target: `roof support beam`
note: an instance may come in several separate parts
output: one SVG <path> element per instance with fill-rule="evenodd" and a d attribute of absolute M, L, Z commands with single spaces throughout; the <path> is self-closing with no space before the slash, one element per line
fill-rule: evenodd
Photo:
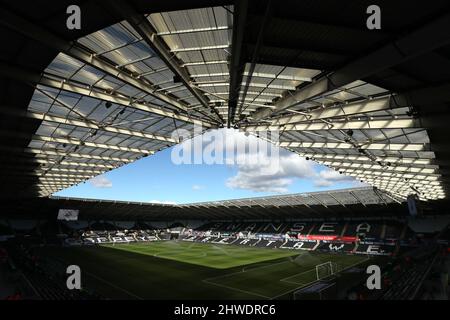
<path fill-rule="evenodd" d="M 256 64 L 261 47 L 263 44 L 263 40 L 266 29 L 271 17 L 272 11 L 271 13 L 272 5 L 271 7 L 272 0 L 268 0 L 265 10 L 264 16 L 262 21 L 260 27 L 253 52 L 252 58 L 248 72 L 246 82 L 244 86 L 242 95 L 243 99 L 239 107 L 238 114 L 240 116 L 242 111 L 245 99 L 247 95 L 248 90 L 251 83 L 253 74 L 256 66 Z"/>
<path fill-rule="evenodd" d="M 224 30 L 228 30 L 231 28 L 228 26 L 218 26 L 216 27 L 197 28 L 189 29 L 177 30 L 173 31 L 161 32 L 157 33 L 158 36 L 168 36 L 182 34 L 194 33 L 203 32 L 217 31 Z"/>
<path fill-rule="evenodd" d="M 72 183 L 73 182 L 77 183 L 81 181 L 79 180 L 87 180 L 87 178 L 83 178 L 79 179 L 80 178 L 66 177 L 68 178 L 60 177 L 49 177 L 43 176 L 38 178 L 40 179 L 38 180 L 43 181 L 63 181 Z"/>
<path fill-rule="evenodd" d="M 49 189 L 51 190 L 58 189 L 71 186 L 70 185 L 70 184 L 51 183 L 50 183 L 40 183 L 35 186 L 41 189 Z"/>
<path fill-rule="evenodd" d="M 71 161 L 62 161 L 58 163 L 61 166 L 68 166 L 81 167 L 96 168 L 104 170 L 110 170 L 115 168 L 115 166 L 110 165 L 106 165 L 94 163 L 75 162 Z M 45 163 L 54 164 L 56 163 L 46 162 L 44 161 L 40 163 Z"/>
<path fill-rule="evenodd" d="M 288 85 L 269 84 L 258 82 L 251 82 L 248 87 L 263 88 L 272 89 L 281 91 L 286 90 L 291 90 L 295 89 L 295 87 Z M 230 85 L 228 82 L 224 82 L 221 80 L 217 82 L 209 82 L 211 81 L 203 82 L 196 82 L 197 86 L 200 87 L 227 87 Z M 264 105 L 265 107 L 274 109 L 276 107 L 268 105 Z M 240 84 L 244 84 L 246 83 L 242 83 Z"/>
<path fill-rule="evenodd" d="M 200 51 L 205 50 L 209 50 L 228 49 L 230 45 L 226 44 L 224 45 L 217 45 L 209 46 L 191 47 L 187 48 L 169 49 L 169 51 L 173 53 L 184 52 Z M 153 34 L 157 35 L 156 33 Z"/>
<path fill-rule="evenodd" d="M 85 180 L 83 180 L 71 178 L 67 178 L 47 177 L 49 178 L 44 177 L 40 177 L 34 176 L 26 177 L 19 174 L 16 174 L 12 173 L 8 175 L 3 175 L 3 177 L 7 176 L 10 177 L 14 177 L 18 178 L 15 180 L 31 181 L 35 181 L 37 180 L 41 182 L 62 182 L 62 183 L 66 182 L 69 184 L 77 184 Z"/>
<path fill-rule="evenodd" d="M 70 178 L 77 179 L 88 179 L 92 178 L 96 176 L 95 174 L 84 174 L 78 173 L 80 174 L 69 173 L 65 173 L 61 172 L 57 173 L 51 173 L 47 172 L 39 173 L 35 172 L 35 175 L 39 177 L 40 179 L 43 178 L 67 178 L 72 179 Z"/>
<path fill-rule="evenodd" d="M 226 60 L 212 60 L 210 61 L 201 61 L 185 63 L 180 66 L 183 68 L 189 66 L 207 65 L 224 64 L 228 64 L 228 61 Z"/>
<path fill-rule="evenodd" d="M 239 97 L 239 93 L 243 76 L 245 65 L 243 58 L 242 50 L 248 7 L 248 0 L 239 1 L 237 0 L 234 8 L 233 19 L 232 44 L 231 54 L 230 69 L 228 112 L 227 127 L 230 128 L 232 123 L 233 123 Z"/>
<path fill-rule="evenodd" d="M 324 161 L 320 163 L 329 167 L 337 169 L 335 171 L 343 172 L 344 168 L 348 172 L 354 171 L 365 170 L 369 172 L 387 172 L 395 174 L 413 174 L 411 175 L 418 174 L 429 175 L 436 176 L 436 170 L 432 169 L 419 168 L 409 167 L 405 167 L 383 166 L 375 164 L 360 164 L 345 162 L 332 162 Z"/>
<path fill-rule="evenodd" d="M 114 162 L 125 163 L 132 162 L 133 160 L 121 158 L 102 156 L 93 155 L 87 154 L 71 153 L 56 151 L 48 150 L 44 150 L 29 148 L 27 148 L 23 151 L 27 152 L 47 156 L 61 156 L 66 158 L 89 159 L 105 161 L 110 162 Z M 58 162 L 62 165 L 80 166 L 104 168 L 105 169 L 112 169 L 118 166 L 117 165 L 103 164 L 98 163 L 76 162 L 72 161 L 64 161 Z M 36 159 L 36 163 L 46 163 L 53 164 L 57 162 L 51 160 L 45 159 Z"/>
<path fill-rule="evenodd" d="M 190 76 L 186 69 L 183 69 L 178 62 L 176 62 L 168 47 L 162 38 L 158 37 L 157 33 L 151 24 L 144 15 L 142 15 L 135 11 L 129 4 L 122 0 L 118 0 L 108 4 L 115 10 L 117 14 L 124 18 L 142 38 L 158 55 L 162 59 L 175 75 L 179 76 L 180 80 L 196 99 L 206 108 L 213 110 L 222 124 L 223 120 L 221 116 L 214 107 L 209 105 L 208 101 L 200 90 L 191 85 Z"/>
<path fill-rule="evenodd" d="M 345 117 L 349 116 L 399 108 L 409 107 L 411 105 L 425 105 L 439 101 L 445 98 L 449 98 L 450 94 L 442 94 L 441 90 L 447 93 L 450 89 L 450 85 L 447 83 L 435 87 L 423 88 L 405 92 L 399 95 L 365 99 L 363 100 L 341 105 L 319 108 L 301 115 L 292 115 L 275 118 L 271 121 L 271 125 L 283 125 L 315 120 Z M 430 122 L 430 127 L 435 127 L 437 118 Z"/>
<path fill-rule="evenodd" d="M 0 24 L 42 43 L 84 63 L 94 67 L 109 75 L 126 83 L 152 96 L 181 110 L 187 111 L 187 105 L 183 104 L 172 97 L 155 91 L 156 88 L 150 83 L 142 79 L 138 79 L 127 72 L 116 68 L 117 66 L 113 65 L 100 56 L 96 55 L 94 52 L 90 52 L 86 49 L 77 44 L 67 42 L 63 39 L 49 32 L 43 28 L 16 15 L 6 10 L 2 9 L 0 13 Z"/>
<path fill-rule="evenodd" d="M 372 99 L 352 103 L 340 106 L 332 107 L 318 108 L 305 114 L 296 114 L 277 118 L 271 121 L 271 125 L 282 125 L 293 124 L 301 122 L 325 119 L 345 117 L 358 114 L 363 114 L 395 108 L 398 104 L 394 104 L 391 97 L 384 97 L 380 98 Z"/>
<path fill-rule="evenodd" d="M 91 175 L 99 175 L 105 172 L 103 171 L 105 170 L 96 170 L 82 169 L 64 168 L 60 168 L 54 167 L 47 170 L 37 170 L 36 173 L 53 172 L 73 173 L 83 173 Z"/>
<path fill-rule="evenodd" d="M 10 132 L 0 131 L 0 136 L 10 137 L 12 138 L 16 137 L 20 137 L 26 139 L 30 139 L 39 141 L 56 143 L 90 147 L 95 148 L 99 148 L 109 150 L 114 150 L 126 152 L 131 152 L 138 153 L 144 155 L 152 155 L 157 151 L 143 149 L 124 147 L 116 145 L 98 143 L 94 142 L 87 141 L 83 141 L 73 138 L 54 137 L 50 136 L 36 135 L 29 136 L 26 134 L 19 132 Z M 85 157 L 91 159 L 91 157 L 88 153 Z M 121 159 L 125 161 L 127 159 Z"/>
<path fill-rule="evenodd" d="M 117 162 L 120 164 L 124 163 L 128 163 L 138 159 L 139 157 L 134 159 L 95 155 L 72 152 L 69 153 L 55 149 L 51 149 L 25 148 L 16 148 L 12 147 L 0 146 L 0 150 L 7 152 L 13 153 L 17 156 L 20 157 L 24 155 L 24 153 L 33 154 L 37 157 L 30 160 L 36 163 L 49 163 L 53 164 L 56 161 L 49 159 L 45 158 L 48 156 L 55 156 L 59 157 L 80 159 L 95 160 L 99 160 L 107 164 L 102 163 L 102 164 L 87 162 L 85 160 L 81 160 L 84 162 L 75 162 L 65 161 L 66 165 L 71 165 L 95 167 L 109 169 L 113 169 L 119 165 L 108 164 L 112 162 Z M 63 164 L 64 161 L 59 163 Z"/>
<path fill-rule="evenodd" d="M 394 180 L 378 179 L 375 177 L 369 177 L 365 176 L 367 177 L 362 177 L 365 181 L 375 186 L 380 189 L 398 192 L 400 191 L 403 192 L 405 197 L 412 193 L 416 193 L 412 187 L 417 188 L 420 192 L 424 192 L 428 193 L 432 192 L 439 193 L 443 193 L 443 189 L 440 185 L 432 184 L 421 185 L 417 182 L 413 181 L 409 182 L 406 182 L 398 180 Z"/>
<path fill-rule="evenodd" d="M 69 81 L 64 80 L 60 81 L 52 79 L 44 75 L 38 83 L 40 85 L 69 92 L 78 94 L 84 96 L 95 98 L 103 101 L 107 101 L 124 106 L 161 116 L 199 125 L 203 127 L 208 128 L 212 126 L 211 123 L 193 118 L 189 116 L 181 114 L 155 107 L 150 106 L 150 105 L 131 100 L 128 98 L 108 93 L 100 89 L 92 87 L 88 88 L 79 86 Z"/>
<path fill-rule="evenodd" d="M 60 124 L 72 125 L 72 126 L 88 128 L 96 130 L 101 130 L 109 132 L 122 134 L 130 136 L 143 138 L 165 142 L 170 143 L 178 143 L 175 139 L 167 137 L 144 132 L 131 130 L 123 128 L 116 127 L 109 125 L 102 125 L 81 119 L 67 118 L 29 111 L 27 113 L 27 117 Z"/>
<path fill-rule="evenodd" d="M 369 129 L 391 129 L 414 128 L 420 128 L 421 124 L 418 119 L 408 118 L 402 119 L 394 119 L 372 120 L 368 120 L 332 121 L 320 121 L 305 123 L 291 124 L 279 126 L 275 125 L 252 125 L 241 128 L 245 131 L 250 132 L 273 131 L 306 131 L 329 130 L 343 130 L 350 129 L 354 130 Z"/>
<path fill-rule="evenodd" d="M 271 116 L 276 113 L 337 88 L 357 80 L 363 79 L 373 74 L 440 47 L 450 42 L 450 34 L 441 31 L 450 29 L 450 14 L 447 13 L 429 23 L 411 32 L 405 36 L 378 49 L 373 51 L 365 56 L 355 60 L 331 74 L 299 89 L 291 95 L 286 96 L 278 101 L 274 110 L 269 109 L 257 111 L 252 115 L 253 119 L 258 120 L 264 119 Z"/>
<path fill-rule="evenodd" d="M 312 79 L 307 77 L 292 75 L 279 75 L 275 74 L 263 73 L 253 72 L 252 76 L 256 78 L 276 79 L 285 80 L 295 81 L 310 82 L 312 81 Z M 198 74 L 194 74 L 190 75 L 194 78 L 213 77 L 227 77 L 231 74 L 229 73 L 225 72 L 221 72 L 219 73 L 215 73 L 207 74 L 209 73 Z M 242 75 L 246 76 L 250 75 L 249 71 L 245 71 Z M 249 92 L 246 93 L 250 94 L 254 94 L 259 95 L 259 93 Z M 274 96 L 274 94 L 268 94 L 266 95 Z M 219 94 L 221 93 L 217 93 L 215 94 Z M 260 93 L 263 94 L 265 93 Z"/>
<path fill-rule="evenodd" d="M 396 189 L 397 191 L 402 189 L 406 189 L 410 191 L 411 191 L 411 186 L 413 186 L 417 183 L 413 182 L 407 182 L 400 180 L 401 181 L 383 180 L 379 180 L 375 178 L 370 177 L 366 177 L 364 181 L 370 182 L 370 183 L 375 185 L 377 188 L 382 189 Z M 435 184 L 420 185 L 418 184 L 415 186 L 417 187 L 424 190 L 433 191 L 439 192 L 439 191 L 443 190 L 441 186 L 440 185 L 435 183 Z"/>
<path fill-rule="evenodd" d="M 66 168 L 59 168 L 55 167 L 49 168 L 43 168 L 39 166 L 32 168 L 21 165 L 15 166 L 2 166 L 2 170 L 7 170 L 8 173 L 17 170 L 17 173 L 21 173 L 25 174 L 28 173 L 37 175 L 37 176 L 45 174 L 52 174 L 56 173 L 67 174 L 84 174 L 88 176 L 93 176 L 98 175 L 104 173 L 104 170 L 97 170 Z"/>
<path fill-rule="evenodd" d="M 87 141 L 82 141 L 77 139 L 71 138 L 50 137 L 46 136 L 38 135 L 33 135 L 33 140 L 65 144 L 90 147 L 94 148 L 98 148 L 110 150 L 115 150 L 127 152 L 131 152 L 143 154 L 148 155 L 153 154 L 156 152 L 152 150 L 147 150 L 134 148 L 124 147 L 116 145 L 98 143 Z"/>
<path fill-rule="evenodd" d="M 278 145 L 285 148 L 320 148 L 343 149 L 357 149 L 353 145 L 348 143 L 322 142 L 279 142 Z M 372 143 L 359 147 L 364 150 L 380 150 L 403 151 L 421 151 L 425 150 L 426 144 L 407 144 L 385 143 Z"/>
<path fill-rule="evenodd" d="M 407 164 L 399 162 L 397 163 L 390 161 L 388 165 L 386 161 L 369 161 L 371 160 L 362 161 L 346 159 L 335 159 L 337 160 L 329 159 L 318 159 L 314 159 L 319 163 L 323 164 L 337 168 L 341 165 L 349 164 L 353 167 L 369 167 L 373 166 L 380 167 L 390 167 L 400 171 L 409 169 L 410 170 L 415 171 L 423 170 L 423 172 L 429 172 L 429 173 L 437 171 L 438 167 L 437 165 L 421 165 Z M 378 164 L 381 163 L 382 165 Z"/>
<path fill-rule="evenodd" d="M 118 95 L 108 93 L 104 90 L 90 86 L 86 87 L 83 87 L 65 79 L 58 80 L 50 78 L 48 75 L 43 75 L 29 71 L 19 67 L 0 62 L 0 73 L 8 77 L 22 81 L 28 82 L 33 84 L 40 85 L 81 95 L 98 99 L 103 101 L 107 101 L 127 107 L 178 120 L 199 125 L 206 128 L 214 126 L 209 122 L 193 118 L 189 115 L 185 115 L 166 110 L 136 101 L 134 101 L 129 98 Z"/>
<path fill-rule="evenodd" d="M 360 203 L 365 207 L 366 207 L 366 204 L 352 191 L 350 191 L 349 194 L 351 195 Z M 380 197 L 381 201 L 382 199 L 384 203 L 384 200 Z"/>
<path fill-rule="evenodd" d="M 379 178 L 381 182 L 384 179 L 388 180 L 399 181 L 405 181 L 406 178 L 410 183 L 429 184 L 435 181 L 438 185 L 440 176 L 436 174 L 434 175 L 412 174 L 403 174 L 388 172 L 378 172 L 374 173 L 364 170 L 360 170 L 348 169 L 342 168 L 340 171 L 349 176 L 353 176 L 358 178 L 358 179 L 366 177 L 370 177 Z"/>
<path fill-rule="evenodd" d="M 323 207 L 328 208 L 328 207 L 324 202 L 320 200 L 320 197 L 316 197 L 312 192 L 309 196 L 313 199 L 318 203 L 322 205 Z"/>
<path fill-rule="evenodd" d="M 369 158 L 365 156 L 347 155 L 327 154 L 309 153 L 297 152 L 300 156 L 308 158 L 308 160 L 329 161 L 339 161 L 341 160 L 359 163 L 374 163 Z M 403 165 L 410 164 L 416 166 L 427 166 L 431 165 L 437 167 L 436 165 L 432 164 L 433 159 L 408 158 L 392 157 L 380 157 L 378 156 L 375 161 L 390 162 L 395 165 Z"/>
<path fill-rule="evenodd" d="M 327 194 L 334 199 L 337 203 L 344 207 L 345 207 L 347 206 L 343 203 L 336 197 L 335 197 L 331 192 Z"/>
<path fill-rule="evenodd" d="M 421 193 L 420 195 L 427 198 L 434 197 L 439 195 L 443 196 L 446 194 L 442 191 L 444 190 L 438 186 L 427 186 L 410 184 L 403 182 L 380 182 L 379 180 L 372 178 L 366 178 L 365 180 L 370 183 L 374 185 L 378 188 L 386 191 L 393 192 L 398 195 L 402 195 L 405 199 L 409 194 L 415 194 L 417 189 Z"/>

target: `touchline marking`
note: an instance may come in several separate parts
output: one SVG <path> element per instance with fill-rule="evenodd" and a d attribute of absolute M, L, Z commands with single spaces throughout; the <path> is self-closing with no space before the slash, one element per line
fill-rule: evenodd
<path fill-rule="evenodd" d="M 244 290 L 232 287 L 220 284 L 208 281 L 209 280 L 201 280 L 204 282 L 211 285 L 215 285 L 216 286 L 225 288 L 243 293 L 252 295 L 260 297 L 265 299 L 269 299 L 271 298 L 257 293 L 256 293 Z"/>
<path fill-rule="evenodd" d="M 112 284 L 112 283 L 89 272 L 85 271 L 82 271 L 85 273 L 94 278 L 107 284 L 112 287 L 124 292 L 130 296 L 131 296 L 140 300 L 144 300 L 145 299 L 132 293 L 116 285 Z"/>

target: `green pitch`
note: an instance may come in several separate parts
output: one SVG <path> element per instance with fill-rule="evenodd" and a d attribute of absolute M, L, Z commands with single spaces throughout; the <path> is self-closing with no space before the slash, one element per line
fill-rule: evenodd
<path fill-rule="evenodd" d="M 271 249 L 240 246 L 168 241 L 160 242 L 89 247 L 59 248 L 41 248 L 43 254 L 57 260 L 61 267 L 71 264 L 80 265 L 82 273 L 82 286 L 95 290 L 104 297 L 126 299 L 264 299 L 287 298 L 290 292 L 316 281 L 316 265 L 330 261 L 341 270 L 354 266 L 368 264 L 367 257 L 355 255 L 340 255 L 281 249 Z"/>
<path fill-rule="evenodd" d="M 206 243 L 177 242 L 168 241 L 164 242 L 145 243 L 135 244 L 130 244 L 108 245 L 108 247 L 117 249 L 155 257 L 162 258 L 219 269 L 225 269 L 255 263 L 277 259 L 297 255 L 298 253 L 288 250 L 283 250 L 267 249 L 255 247 L 217 245 Z"/>

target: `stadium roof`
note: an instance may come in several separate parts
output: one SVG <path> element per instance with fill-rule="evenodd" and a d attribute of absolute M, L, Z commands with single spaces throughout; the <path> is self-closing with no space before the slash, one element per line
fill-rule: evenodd
<path fill-rule="evenodd" d="M 406 206 L 396 197 L 370 187 L 363 187 L 333 191 L 317 192 L 254 198 L 228 200 L 186 204 L 161 204 L 103 200 L 54 197 L 24 204 L 25 208 L 33 208 L 37 216 L 54 216 L 60 208 L 80 210 L 80 219 L 147 220 L 202 219 L 208 220 L 215 219 L 274 219 L 339 217 L 339 215 L 346 217 L 394 216 L 407 214 Z M 24 214 L 30 211 L 25 209 Z"/>
<path fill-rule="evenodd" d="M 81 30 L 66 30 L 65 25 L 67 1 L 45 1 L 25 6 L 18 1 L 1 2 L 0 34 L 7 45 L 2 49 L 0 65 L 2 100 L 0 174 L 4 183 L 2 196 L 45 196 L 181 142 L 176 132 L 181 129 L 193 131 L 194 125 L 201 125 L 204 130 L 229 126 L 257 135 L 268 130 L 280 132 L 279 141 L 273 141 L 282 147 L 402 198 L 414 192 L 423 200 L 445 198 L 448 181 L 449 121 L 450 35 L 442 31 L 450 28 L 449 1 L 430 1 L 426 8 L 410 3 L 406 14 L 402 4 L 391 1 L 378 1 L 383 13 L 382 30 L 373 31 L 366 29 L 364 13 L 370 1 L 349 4 L 333 1 L 235 1 L 134 1 L 80 2 L 83 25 Z"/>
<path fill-rule="evenodd" d="M 201 207 L 206 208 L 229 207 L 247 207 L 251 206 L 268 207 L 278 207 L 304 205 L 305 206 L 322 206 L 326 207 L 330 206 L 361 205 L 389 204 L 394 202 L 401 203 L 401 199 L 394 196 L 371 187 L 363 187 L 359 188 L 354 188 L 329 191 L 321 191 L 317 192 L 293 194 L 273 196 L 263 197 L 246 198 L 227 200 L 194 203 L 178 205 L 181 207 Z"/>

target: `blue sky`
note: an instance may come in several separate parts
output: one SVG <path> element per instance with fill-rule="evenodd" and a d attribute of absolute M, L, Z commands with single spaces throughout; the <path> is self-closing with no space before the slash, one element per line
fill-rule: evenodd
<path fill-rule="evenodd" d="M 89 181 L 56 193 L 57 196 L 102 199 L 147 202 L 178 203 L 176 204 L 206 201 L 221 200 L 282 194 L 319 191 L 346 188 L 358 185 L 354 180 L 339 174 L 325 167 L 304 159 L 295 154 L 284 150 L 280 150 L 276 171 L 266 175 L 262 174 L 260 162 L 256 161 L 245 164 L 234 164 L 230 165 L 220 164 L 174 164 L 172 155 L 175 151 L 173 147 L 104 174 Z M 238 139 L 249 140 L 243 134 L 234 132 Z"/>

